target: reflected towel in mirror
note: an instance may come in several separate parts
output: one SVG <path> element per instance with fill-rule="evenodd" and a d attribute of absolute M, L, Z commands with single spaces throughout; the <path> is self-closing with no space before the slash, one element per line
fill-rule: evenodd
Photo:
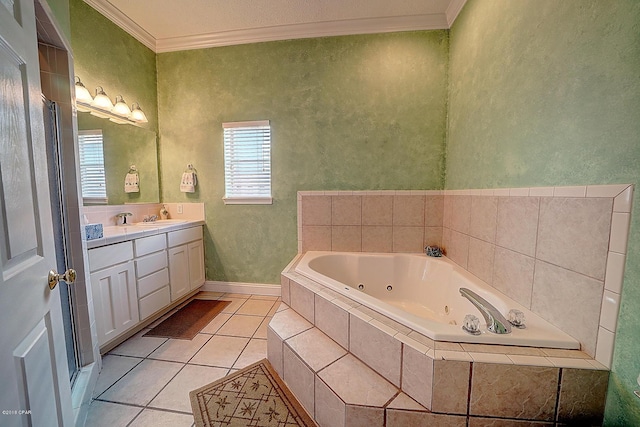
<path fill-rule="evenodd" d="M 125 180 L 125 184 L 124 187 L 125 193 L 130 193 L 139 192 L 139 177 L 138 173 L 127 173 Z"/>

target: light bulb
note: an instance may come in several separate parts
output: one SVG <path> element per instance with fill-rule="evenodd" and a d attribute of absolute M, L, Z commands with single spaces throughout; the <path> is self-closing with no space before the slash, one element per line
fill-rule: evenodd
<path fill-rule="evenodd" d="M 75 91 L 76 101 L 87 103 L 91 103 L 93 100 L 93 98 L 82 82 L 81 82 L 79 77 L 76 76 L 77 81 L 75 83 Z"/>
<path fill-rule="evenodd" d="M 140 109 L 139 104 L 135 103 L 134 102 L 131 109 L 131 113 L 129 117 L 137 122 L 143 123 L 147 123 L 148 121 L 144 112 Z"/>
<path fill-rule="evenodd" d="M 122 96 L 120 96 L 122 95 L 116 96 L 116 103 L 111 111 L 122 116 L 128 117 L 132 112 L 131 111 L 131 110 L 125 102 Z"/>
<path fill-rule="evenodd" d="M 93 100 L 92 105 L 96 107 L 110 111 L 114 107 L 111 101 L 104 91 L 102 87 L 98 86 L 96 89 L 96 95 Z"/>

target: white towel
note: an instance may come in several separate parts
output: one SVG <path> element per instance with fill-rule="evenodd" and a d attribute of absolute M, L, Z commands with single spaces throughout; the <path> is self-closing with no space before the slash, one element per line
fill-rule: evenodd
<path fill-rule="evenodd" d="M 128 173 L 125 179 L 125 183 L 124 187 L 125 193 L 130 193 L 139 192 L 139 175 L 136 173 Z"/>
<path fill-rule="evenodd" d="M 195 172 L 184 172 L 182 176 L 180 187 L 180 192 L 190 193 L 195 193 L 195 188 L 197 184 L 197 177 Z"/>

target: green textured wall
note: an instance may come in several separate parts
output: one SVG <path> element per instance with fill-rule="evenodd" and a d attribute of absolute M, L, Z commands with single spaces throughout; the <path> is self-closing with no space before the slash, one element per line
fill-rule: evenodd
<path fill-rule="evenodd" d="M 620 183 L 638 183 L 640 170 L 640 2 L 633 0 L 606 2 L 598 0 L 497 0 L 487 1 L 469 0 L 450 32 L 450 83 L 448 121 L 446 187 L 450 189 Z M 611 380 L 609 387 L 605 425 L 640 425 L 640 399 L 632 395 L 640 369 L 640 343 L 638 332 L 640 321 L 640 215 L 633 217 Z M 636 188 L 635 207 L 640 207 L 639 192 Z"/>
<path fill-rule="evenodd" d="M 69 0 L 71 23 L 71 42 L 73 51 L 75 73 L 94 96 L 96 86 L 102 86 L 113 102 L 117 95 L 122 95 L 129 106 L 137 101 L 150 122 L 143 127 L 157 132 L 157 87 L 156 54 L 81 0 Z"/>
<path fill-rule="evenodd" d="M 60 29 L 63 33 L 67 40 L 71 39 L 70 19 L 69 6 L 69 0 L 46 0 L 46 2 L 49 6 Z"/>
<path fill-rule="evenodd" d="M 101 129 L 103 133 L 103 143 L 106 178 L 107 195 L 109 204 L 140 203 L 158 203 L 160 199 L 158 164 L 156 151 L 157 143 L 156 133 L 152 131 L 135 126 L 117 124 L 104 119 L 93 116 L 88 113 L 78 113 L 78 129 L 84 130 Z M 124 181 L 131 164 L 135 164 L 138 170 L 140 183 L 138 193 L 124 193 Z"/>
<path fill-rule="evenodd" d="M 296 191 L 302 190 L 439 189 L 443 186 L 448 42 L 447 31 L 434 31 L 294 40 L 158 54 L 158 88 L 162 200 L 205 202 L 207 221 L 206 254 L 207 278 L 211 280 L 268 283 L 279 283 L 279 273 L 297 252 L 296 227 Z M 272 134 L 273 206 L 225 206 L 222 201 L 224 189 L 222 122 L 271 119 Z M 188 162 L 198 169 L 199 182 L 196 194 L 179 193 L 179 179 Z"/>

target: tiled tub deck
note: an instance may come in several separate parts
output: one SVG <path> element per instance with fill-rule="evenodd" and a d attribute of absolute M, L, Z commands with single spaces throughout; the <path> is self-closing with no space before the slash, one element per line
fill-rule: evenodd
<path fill-rule="evenodd" d="M 294 272 L 291 265 L 282 274 L 282 301 L 288 306 L 273 317 L 268 329 L 268 358 L 302 404 L 322 427 L 360 426 L 401 427 L 428 425 L 449 426 L 552 426 L 569 424 L 596 425 L 601 424 L 609 373 L 607 368 L 582 351 L 442 342 L 436 342 L 374 311 L 328 289 Z"/>

